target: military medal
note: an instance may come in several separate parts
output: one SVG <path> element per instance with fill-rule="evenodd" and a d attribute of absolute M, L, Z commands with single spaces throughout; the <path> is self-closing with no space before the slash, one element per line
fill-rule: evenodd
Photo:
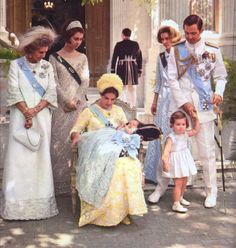
<path fill-rule="evenodd" d="M 207 75 L 204 77 L 206 81 L 207 80 L 210 78 L 209 75 Z"/>
<path fill-rule="evenodd" d="M 209 60 L 214 63 L 216 61 L 216 57 L 215 53 L 210 53 L 209 56 Z"/>
<path fill-rule="evenodd" d="M 202 59 L 206 59 L 209 58 L 209 52 L 205 51 L 202 55 Z"/>
<path fill-rule="evenodd" d="M 209 71 L 211 69 L 211 65 L 212 64 L 208 63 L 205 65 L 205 69 Z"/>
<path fill-rule="evenodd" d="M 209 110 L 209 105 L 207 100 L 205 99 L 203 99 L 202 104 L 202 109 L 206 111 L 207 110 Z"/>
<path fill-rule="evenodd" d="M 45 70 L 49 68 L 49 65 L 48 64 L 44 64 L 40 66 L 42 67 L 41 68 Z"/>
<path fill-rule="evenodd" d="M 205 70 L 204 69 L 200 69 L 198 72 L 201 77 L 203 77 L 205 74 Z"/>

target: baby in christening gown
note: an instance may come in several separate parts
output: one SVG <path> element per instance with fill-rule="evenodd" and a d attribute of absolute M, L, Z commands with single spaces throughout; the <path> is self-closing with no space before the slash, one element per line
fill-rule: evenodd
<path fill-rule="evenodd" d="M 137 149 L 140 147 L 140 137 L 138 134 L 134 134 L 141 123 L 136 119 L 132 119 L 134 120 L 131 120 L 127 123 L 123 125 L 117 127 L 116 132 L 112 138 L 112 140 L 111 141 L 122 146 L 122 150 L 120 154 L 120 156 L 129 156 L 132 158 L 133 158 L 137 157 L 138 151 Z"/>
<path fill-rule="evenodd" d="M 142 134 L 136 134 L 139 130 L 144 131 L 139 127 L 140 122 L 136 120 L 131 120 L 131 121 L 116 128 L 116 129 L 112 126 L 82 134 L 78 143 L 78 160 L 77 164 L 78 176 L 78 183 L 77 188 L 81 189 L 79 193 L 87 203 L 97 206 L 100 204 L 108 189 L 114 170 L 114 165 L 119 157 L 128 157 L 132 160 L 137 160 L 138 151 Z M 83 187 L 86 183 L 87 187 Z M 146 136 L 146 129 L 144 133 Z"/>
<path fill-rule="evenodd" d="M 138 150 L 140 143 L 140 136 L 137 134 L 129 134 L 132 125 L 126 124 L 130 127 L 123 127 L 118 130 L 112 127 L 97 130 L 82 134 L 78 143 L 78 160 L 77 164 L 78 180 L 77 188 L 80 189 L 79 193 L 86 202 L 95 206 L 99 206 L 109 187 L 114 170 L 115 164 L 119 157 L 128 157 L 132 160 L 137 160 Z M 88 185 L 85 187 L 82 185 Z"/>

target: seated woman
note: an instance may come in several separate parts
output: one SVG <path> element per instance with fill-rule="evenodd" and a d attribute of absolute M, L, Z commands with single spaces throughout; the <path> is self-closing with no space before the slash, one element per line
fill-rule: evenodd
<path fill-rule="evenodd" d="M 71 135 L 72 145 L 74 145 L 81 139 L 79 143 L 79 158 L 77 168 L 77 188 L 81 202 L 81 214 L 79 222 L 79 227 L 89 224 L 93 224 L 101 226 L 114 226 L 122 222 L 126 224 L 130 223 L 128 215 L 137 215 L 141 216 L 147 212 L 142 185 L 142 176 L 141 165 L 137 158 L 127 155 L 120 157 L 121 150 L 114 148 L 116 141 L 113 148 L 103 141 L 108 137 L 97 139 L 96 146 L 89 138 L 84 142 L 85 136 L 79 134 L 84 131 L 93 132 L 93 134 L 86 137 L 92 137 L 99 134 L 94 131 L 106 128 L 106 133 L 103 129 L 101 132 L 111 137 L 116 133 L 115 128 L 126 123 L 127 119 L 122 109 L 114 104 L 115 100 L 120 94 L 122 90 L 123 84 L 120 78 L 114 74 L 104 74 L 97 83 L 97 87 L 101 95 L 99 101 L 83 111 L 80 115 L 71 131 Z M 94 159 L 94 164 L 86 163 L 89 153 Z M 91 147 L 84 150 L 83 144 L 86 143 Z M 106 171 L 106 176 L 102 175 L 101 171 Z"/>

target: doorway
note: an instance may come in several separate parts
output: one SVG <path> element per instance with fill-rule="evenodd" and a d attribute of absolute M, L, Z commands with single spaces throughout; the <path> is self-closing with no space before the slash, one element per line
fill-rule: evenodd
<path fill-rule="evenodd" d="M 103 2 L 93 6 L 87 5 L 85 9 L 86 29 L 86 47 L 89 64 L 90 70 L 90 86 L 96 87 L 96 82 L 103 73 L 107 72 L 107 68 L 109 60 L 110 54 L 110 0 L 103 0 Z"/>

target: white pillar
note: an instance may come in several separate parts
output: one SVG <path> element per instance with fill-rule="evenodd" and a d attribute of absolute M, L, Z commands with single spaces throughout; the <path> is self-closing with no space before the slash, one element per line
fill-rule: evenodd
<path fill-rule="evenodd" d="M 150 27 L 152 32 L 151 35 L 151 45 L 148 50 L 148 57 L 146 65 L 145 86 L 145 100 L 144 105 L 145 113 L 147 114 L 146 119 L 144 122 L 151 122 L 150 118 L 152 118 L 151 112 L 150 110 L 154 94 L 154 90 L 156 82 L 156 70 L 157 54 L 159 54 L 160 50 L 160 46 L 157 41 L 156 36 L 157 38 L 157 28 L 159 24 L 159 10 L 160 6 L 156 5 L 152 12 L 151 19 L 151 27 Z"/>
<path fill-rule="evenodd" d="M 125 20 L 125 15 L 123 14 L 125 11 L 127 3 L 127 1 L 119 0 L 111 0 L 110 3 L 110 53 L 112 57 L 114 47 L 117 41 L 121 40 L 121 32 L 125 25 L 126 25 Z"/>
<path fill-rule="evenodd" d="M 223 0 L 225 1 L 221 1 L 221 10 L 220 15 L 221 13 L 220 33 L 220 44 L 219 44 L 224 55 L 230 59 L 236 60 L 236 0 Z"/>
<path fill-rule="evenodd" d="M 6 28 L 5 30 L 6 24 L 6 0 L 0 0 L 0 36 L 3 33 L 7 33 Z"/>
<path fill-rule="evenodd" d="M 137 107 L 144 107 L 144 80 L 146 72 L 145 71 L 146 64 L 148 53 L 148 49 L 151 45 L 150 46 L 151 40 L 150 42 L 151 32 L 150 25 L 151 19 L 144 7 L 138 3 L 138 1 L 111 0 L 110 3 L 110 58 L 111 58 L 115 44 L 119 41 L 121 41 L 121 35 L 122 29 L 126 28 L 130 28 L 132 31 L 131 39 L 137 41 L 139 44 L 142 52 L 143 58 L 143 76 L 139 79 L 139 83 L 137 91 Z"/>
<path fill-rule="evenodd" d="M 0 0 L 0 45 L 6 46 L 9 47 L 16 47 L 19 45 L 19 41 L 13 32 L 9 34 L 6 30 L 6 0 Z"/>

